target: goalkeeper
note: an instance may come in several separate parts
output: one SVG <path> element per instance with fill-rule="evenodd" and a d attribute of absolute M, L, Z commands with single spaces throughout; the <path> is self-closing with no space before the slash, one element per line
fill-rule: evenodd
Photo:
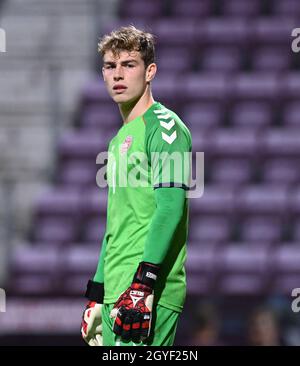
<path fill-rule="evenodd" d="M 151 83 L 155 76 L 157 68 L 154 57 L 154 37 L 150 34 L 130 26 L 120 28 L 103 37 L 98 46 L 103 59 L 102 75 L 109 94 L 118 105 L 123 124 L 114 138 L 110 141 L 108 149 L 109 154 L 107 166 L 108 193 L 107 222 L 96 272 L 92 280 L 88 282 L 86 296 L 89 301 L 83 315 L 81 332 L 84 339 L 89 345 L 138 345 L 171 346 L 174 341 L 178 320 L 184 304 L 186 292 L 186 278 L 184 265 L 186 257 L 186 244 L 188 229 L 188 202 L 187 193 L 190 176 L 191 135 L 188 129 L 176 114 L 152 98 Z M 136 170 L 137 163 L 144 169 Z M 130 178 L 124 186 L 124 177 Z M 136 185 L 137 179 L 144 184 Z"/>

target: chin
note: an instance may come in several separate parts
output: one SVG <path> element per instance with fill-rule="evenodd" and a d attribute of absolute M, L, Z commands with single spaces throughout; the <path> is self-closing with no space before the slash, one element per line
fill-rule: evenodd
<path fill-rule="evenodd" d="M 128 95 L 127 97 L 124 95 L 116 95 L 116 97 L 115 95 L 113 99 L 116 103 L 121 104 L 133 102 L 131 101 L 135 99 L 131 98 L 128 98 Z"/>
<path fill-rule="evenodd" d="M 115 95 L 112 97 L 114 101 L 114 102 L 119 103 L 123 103 L 128 101 L 129 99 L 129 98 L 125 96 L 120 94 L 121 95 Z"/>

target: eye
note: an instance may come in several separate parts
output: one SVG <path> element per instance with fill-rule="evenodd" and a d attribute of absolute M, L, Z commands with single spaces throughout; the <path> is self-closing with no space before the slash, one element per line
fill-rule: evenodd
<path fill-rule="evenodd" d="M 127 67 L 132 68 L 134 67 L 134 64 L 127 64 Z"/>

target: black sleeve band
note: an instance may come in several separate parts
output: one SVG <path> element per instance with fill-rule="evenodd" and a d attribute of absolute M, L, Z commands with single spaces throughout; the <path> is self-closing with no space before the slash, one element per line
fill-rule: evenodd
<path fill-rule="evenodd" d="M 154 189 L 163 188 L 173 188 L 171 187 L 177 188 L 181 188 L 187 191 L 191 188 L 182 183 L 171 182 L 167 182 L 165 183 L 159 183 L 154 185 L 153 187 Z"/>
<path fill-rule="evenodd" d="M 103 303 L 104 295 L 104 284 L 102 283 L 100 283 L 90 280 L 88 282 L 86 291 L 85 296 L 87 298 L 91 301 L 94 301 L 101 304 Z"/>
<path fill-rule="evenodd" d="M 148 286 L 152 289 L 153 289 L 159 272 L 160 267 L 157 265 L 150 263 L 144 262 L 140 262 L 137 270 L 134 276 L 133 281 L 135 283 L 140 283 Z"/>

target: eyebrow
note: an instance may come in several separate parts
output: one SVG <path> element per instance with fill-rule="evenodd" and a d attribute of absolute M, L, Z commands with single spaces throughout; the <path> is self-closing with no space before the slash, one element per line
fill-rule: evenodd
<path fill-rule="evenodd" d="M 139 63 L 134 59 L 127 59 L 129 60 L 125 60 L 120 63 L 123 65 L 125 65 L 129 63 Z M 117 63 L 113 61 L 104 61 L 103 64 L 106 65 L 114 65 Z"/>

